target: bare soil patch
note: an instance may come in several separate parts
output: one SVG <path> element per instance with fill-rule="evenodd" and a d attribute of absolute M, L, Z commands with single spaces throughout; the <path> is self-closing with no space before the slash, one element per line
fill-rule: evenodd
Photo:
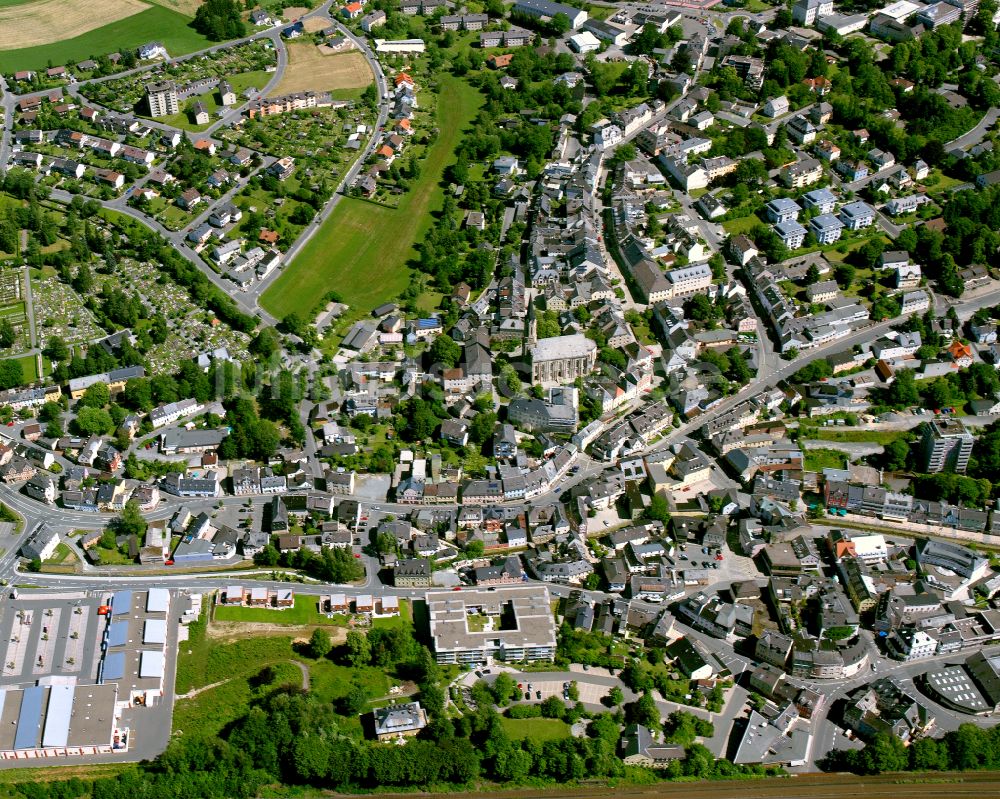
<path fill-rule="evenodd" d="M 331 91 L 337 89 L 347 89 L 362 88 L 372 83 L 374 78 L 366 60 L 359 51 L 326 55 L 317 46 L 310 43 L 294 43 L 289 46 L 289 65 L 273 94 L 286 94 L 305 91 Z"/>
<path fill-rule="evenodd" d="M 311 33 L 321 31 L 328 27 L 332 26 L 332 21 L 328 18 L 319 16 L 317 17 L 312 17 L 304 20 L 304 29 L 307 33 Z"/>
<path fill-rule="evenodd" d="M 199 6 L 202 4 L 203 0 L 149 0 L 153 3 L 175 11 L 189 17 L 193 18 Z"/>
<path fill-rule="evenodd" d="M 250 637 L 292 636 L 295 642 L 306 642 L 317 627 L 313 625 L 291 625 L 218 621 L 213 620 L 208 626 L 206 632 L 207 637 L 221 642 L 226 643 Z M 330 636 L 332 643 L 336 645 L 345 642 L 348 630 L 343 627 L 324 626 L 320 629 L 325 630 Z"/>

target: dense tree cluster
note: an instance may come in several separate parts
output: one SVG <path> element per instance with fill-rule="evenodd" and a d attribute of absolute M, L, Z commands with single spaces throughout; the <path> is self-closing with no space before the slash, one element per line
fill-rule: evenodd
<path fill-rule="evenodd" d="M 963 475 L 945 472 L 931 475 L 914 475 L 912 485 L 915 496 L 929 500 L 944 501 L 969 507 L 984 507 L 990 502 L 993 492 L 993 486 L 990 480 L 983 478 L 977 479 Z"/>
<path fill-rule="evenodd" d="M 431 438 L 443 419 L 448 417 L 443 405 L 438 400 L 415 397 L 400 403 L 397 409 L 399 418 L 397 429 L 402 440 L 412 442 Z"/>
<path fill-rule="evenodd" d="M 362 579 L 364 575 L 364 569 L 360 562 L 352 556 L 349 551 L 341 548 L 322 547 L 317 555 L 305 547 L 292 551 L 280 552 L 272 544 L 268 545 L 254 556 L 254 561 L 257 566 L 271 567 L 278 566 L 297 569 L 319 580 L 332 583 L 347 583 Z"/>
<path fill-rule="evenodd" d="M 219 449 L 220 457 L 228 460 L 238 458 L 250 458 L 266 462 L 276 452 L 281 436 L 276 426 L 268 420 L 259 418 L 256 407 L 250 399 L 240 397 L 229 401 L 227 405 L 226 423 L 230 428 L 230 433 L 223 441 Z"/>
<path fill-rule="evenodd" d="M 884 406 L 895 409 L 902 409 L 919 406 L 935 410 L 959 406 L 970 400 L 992 397 L 1000 390 L 1000 381 L 994 369 L 987 364 L 977 363 L 967 369 L 930 380 L 918 381 L 912 370 L 903 369 L 896 373 L 893 383 L 876 394 Z"/>
<path fill-rule="evenodd" d="M 822 765 L 829 770 L 847 770 L 862 774 L 874 774 L 897 771 L 965 771 L 1000 769 L 1000 727 L 985 729 L 967 722 L 955 730 L 947 732 L 942 738 L 919 738 L 908 747 L 892 734 L 880 733 L 861 750 L 833 750 Z"/>
<path fill-rule="evenodd" d="M 205 0 L 197 9 L 192 25 L 195 29 L 212 41 L 223 41 L 240 38 L 246 35 L 246 26 L 242 18 L 240 4 L 235 0 Z"/>
<path fill-rule="evenodd" d="M 739 347 L 734 346 L 724 351 L 712 349 L 706 349 L 699 357 L 700 361 L 714 365 L 719 369 L 720 374 L 724 375 L 731 383 L 723 387 L 724 391 L 733 391 L 749 383 L 754 374 L 747 363 L 745 354 Z"/>

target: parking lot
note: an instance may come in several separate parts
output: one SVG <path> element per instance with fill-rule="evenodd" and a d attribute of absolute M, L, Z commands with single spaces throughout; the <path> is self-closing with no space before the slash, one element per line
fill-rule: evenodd
<path fill-rule="evenodd" d="M 568 681 L 561 680 L 539 679 L 520 683 L 523 687 L 520 701 L 523 703 L 528 702 L 539 702 L 553 696 L 563 700 L 568 700 L 564 693 L 564 686 Z M 600 685 L 590 682 L 584 682 L 576 681 L 579 694 L 579 701 L 587 705 L 600 705 L 610 690 L 610 686 Z M 525 695 L 530 695 L 530 699 L 525 699 Z"/>
<path fill-rule="evenodd" d="M 703 546 L 693 543 L 676 546 L 673 560 L 678 569 L 695 568 L 708 568 L 711 572 L 711 583 L 718 583 L 757 579 L 759 571 L 751 559 L 734 553 L 726 547 L 721 551 L 722 559 L 717 559 L 716 551 L 705 552 Z"/>
<path fill-rule="evenodd" d="M 518 672 L 511 667 L 495 666 L 491 668 L 467 673 L 460 678 L 459 684 L 467 690 L 480 679 L 491 682 L 501 670 L 507 672 L 517 681 L 520 688 L 519 698 L 514 702 L 523 704 L 541 702 L 553 696 L 563 701 L 569 701 L 566 694 L 566 687 L 572 682 L 576 683 L 579 694 L 579 701 L 588 706 L 601 707 L 612 687 L 620 684 L 617 678 L 609 676 L 605 670 L 599 669 L 592 672 L 571 673 L 563 672 Z"/>

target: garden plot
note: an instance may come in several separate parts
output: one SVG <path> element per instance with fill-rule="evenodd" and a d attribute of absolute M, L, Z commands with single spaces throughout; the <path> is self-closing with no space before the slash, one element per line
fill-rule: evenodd
<path fill-rule="evenodd" d="M 189 59 L 165 65 L 158 74 L 160 80 L 173 80 L 182 91 L 186 89 L 185 100 L 191 93 L 191 89 L 206 81 L 206 91 L 214 91 L 216 80 L 224 77 L 239 95 L 250 86 L 261 89 L 270 80 L 267 71 L 276 68 L 277 56 L 274 48 L 262 42 L 250 42 Z M 133 111 L 137 106 L 142 113 L 147 113 L 144 104 L 145 86 L 149 81 L 148 73 L 141 72 L 86 85 L 81 88 L 82 95 L 98 103 L 122 112 Z"/>

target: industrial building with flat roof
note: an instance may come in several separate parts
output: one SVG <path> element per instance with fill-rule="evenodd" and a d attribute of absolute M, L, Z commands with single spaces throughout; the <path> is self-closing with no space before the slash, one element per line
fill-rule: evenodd
<path fill-rule="evenodd" d="M 553 659 L 556 647 L 556 630 L 548 589 L 542 586 L 520 588 L 429 592 L 427 598 L 431 634 L 438 663 L 490 663 L 494 661 L 549 661 Z"/>
<path fill-rule="evenodd" d="M 0 617 L 0 638 L 4 648 L 0 660 L 0 761 L 45 760 L 75 756 L 129 754 L 133 728 L 149 724 L 141 754 L 156 754 L 156 747 L 167 745 L 172 707 L 170 696 L 177 636 L 171 627 L 172 595 L 165 588 L 146 591 L 82 592 L 69 595 L 34 594 L 10 600 Z"/>
<path fill-rule="evenodd" d="M 114 750 L 118 692 L 116 685 L 96 686 L 79 686 L 71 684 L 34 685 L 23 689 L 0 689 L 0 759 L 19 759 L 36 756 L 36 752 L 47 750 L 58 750 L 67 755 L 76 755 L 106 753 Z"/>

